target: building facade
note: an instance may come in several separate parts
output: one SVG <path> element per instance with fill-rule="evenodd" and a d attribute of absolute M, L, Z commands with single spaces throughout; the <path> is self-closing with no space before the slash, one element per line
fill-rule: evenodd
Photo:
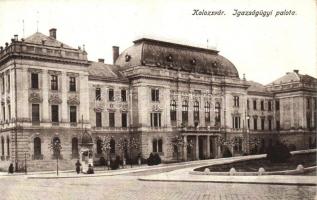
<path fill-rule="evenodd" d="M 96 62 L 88 60 L 85 49 L 70 47 L 56 39 L 56 29 L 51 29 L 48 36 L 38 32 L 20 41 L 17 36 L 0 48 L 0 67 L 1 102 L 0 117 L 1 156 L 0 167 L 6 168 L 10 162 L 15 163 L 16 169 L 23 169 L 26 165 L 29 170 L 47 170 L 52 168 L 56 158 L 61 159 L 60 164 L 62 169 L 72 168 L 78 158 L 84 163 L 86 155 L 97 164 L 103 158 L 108 159 L 116 155 L 127 159 L 139 157 L 146 158 L 152 153 L 158 153 L 165 162 L 180 160 L 190 160 L 216 158 L 221 157 L 225 148 L 229 149 L 234 156 L 252 153 L 263 153 L 277 140 L 281 140 L 293 149 L 316 148 L 316 129 L 317 79 L 308 75 L 302 75 L 296 70 L 265 86 L 239 77 L 237 68 L 216 50 L 202 48 L 144 38 L 134 41 L 134 45 L 119 54 L 119 47 L 113 47 L 113 65 L 105 64 L 103 58 Z M 51 146 L 58 142 L 62 148 L 55 152 Z"/>

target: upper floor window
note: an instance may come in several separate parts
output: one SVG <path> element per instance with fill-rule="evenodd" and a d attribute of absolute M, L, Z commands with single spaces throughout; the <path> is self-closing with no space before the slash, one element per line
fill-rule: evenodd
<path fill-rule="evenodd" d="M 51 90 L 58 90 L 58 77 L 55 75 L 51 75 Z"/>
<path fill-rule="evenodd" d="M 127 98 L 126 97 L 127 93 L 126 95 L 126 91 L 127 90 L 123 89 L 121 91 L 121 98 L 122 102 L 126 102 Z"/>
<path fill-rule="evenodd" d="M 159 101 L 159 89 L 152 89 L 151 92 L 151 97 L 152 101 Z"/>
<path fill-rule="evenodd" d="M 199 103 L 200 102 L 196 101 L 194 103 L 194 120 L 195 122 L 199 121 Z"/>
<path fill-rule="evenodd" d="M 109 99 L 109 101 L 114 101 L 114 90 L 113 89 L 109 89 L 108 93 Z"/>
<path fill-rule="evenodd" d="M 174 100 L 172 100 L 170 104 L 170 113 L 171 121 L 176 121 L 177 117 L 176 116 L 176 101 Z"/>
<path fill-rule="evenodd" d="M 182 103 L 182 121 L 183 123 L 187 123 L 188 121 L 188 101 L 186 100 L 185 99 Z"/>
<path fill-rule="evenodd" d="M 257 101 L 255 100 L 253 100 L 253 109 L 256 110 L 257 108 Z"/>
<path fill-rule="evenodd" d="M 32 104 L 32 122 L 39 122 L 40 120 L 40 109 L 39 104 Z"/>
<path fill-rule="evenodd" d="M 232 127 L 235 129 L 240 129 L 240 116 L 233 116 L 232 119 Z"/>
<path fill-rule="evenodd" d="M 250 106 L 249 105 L 249 99 L 247 99 L 247 107 L 248 111 Z"/>
<path fill-rule="evenodd" d="M 310 98 L 308 96 L 306 102 L 307 100 L 307 109 L 310 109 L 311 108 L 310 104 L 311 104 Z"/>
<path fill-rule="evenodd" d="M 110 112 L 109 115 L 109 127 L 115 127 L 115 113 L 114 112 Z"/>
<path fill-rule="evenodd" d="M 39 87 L 39 80 L 38 73 L 31 73 L 31 88 L 34 89 L 38 89 Z"/>
<path fill-rule="evenodd" d="M 275 103 L 275 108 L 277 112 L 280 108 L 280 104 L 279 100 L 276 100 Z"/>
<path fill-rule="evenodd" d="M 151 113 L 150 116 L 151 123 L 151 127 L 161 127 L 161 113 Z"/>
<path fill-rule="evenodd" d="M 261 130 L 264 130 L 265 128 L 265 118 L 261 118 Z"/>
<path fill-rule="evenodd" d="M 5 91 L 5 80 L 4 76 L 1 77 L 2 81 L 2 93 L 6 92 Z"/>
<path fill-rule="evenodd" d="M 69 91 L 71 91 L 75 92 L 76 90 L 76 78 L 74 77 L 70 77 L 69 82 Z"/>
<path fill-rule="evenodd" d="M 254 126 L 254 130 L 257 130 L 257 117 L 255 117 L 253 118 Z"/>
<path fill-rule="evenodd" d="M 127 113 L 123 112 L 121 115 L 121 117 L 122 127 L 125 128 L 127 127 Z"/>
<path fill-rule="evenodd" d="M 10 91 L 10 74 L 8 74 L 7 77 L 7 91 Z"/>
<path fill-rule="evenodd" d="M 60 106 L 56 105 L 52 105 L 51 108 L 51 116 L 52 122 L 59 122 L 59 108 L 58 107 Z"/>
<path fill-rule="evenodd" d="M 268 111 L 271 111 L 272 109 L 272 101 L 268 101 Z"/>
<path fill-rule="evenodd" d="M 272 130 L 272 119 L 268 119 L 268 129 L 271 130 Z"/>
<path fill-rule="evenodd" d="M 102 113 L 100 112 L 96 112 L 96 127 L 102 127 Z"/>
<path fill-rule="evenodd" d="M 221 114 L 220 113 L 221 107 L 219 102 L 218 101 L 215 105 L 215 121 L 216 123 L 220 123 L 221 121 Z"/>
<path fill-rule="evenodd" d="M 209 102 L 205 102 L 205 122 L 208 122 L 206 123 L 210 122 L 210 103 Z"/>
<path fill-rule="evenodd" d="M 77 107 L 75 106 L 70 106 L 70 122 L 72 123 L 76 123 L 77 121 Z"/>
<path fill-rule="evenodd" d="M 96 88 L 95 91 L 95 99 L 98 101 L 102 100 L 101 99 L 101 89 L 100 88 Z"/>
<path fill-rule="evenodd" d="M 261 100 L 261 111 L 264 111 L 264 102 L 265 101 Z"/>
<path fill-rule="evenodd" d="M 239 107 L 239 97 L 238 96 L 234 96 L 234 105 L 235 107 Z"/>

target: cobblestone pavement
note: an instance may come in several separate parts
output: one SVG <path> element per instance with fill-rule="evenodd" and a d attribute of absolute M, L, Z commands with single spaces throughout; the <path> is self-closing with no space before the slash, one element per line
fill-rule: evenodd
<path fill-rule="evenodd" d="M 0 199 L 9 200 L 23 199 L 30 200 L 34 200 L 39 199 L 43 200 L 60 199 L 74 199 L 78 200 L 101 199 L 147 199 L 151 200 L 162 199 L 179 199 L 183 200 L 208 199 L 231 200 L 236 199 L 240 200 L 245 199 L 255 200 L 260 199 L 283 199 L 287 200 L 296 199 L 316 199 L 316 187 L 304 186 L 270 185 L 246 184 L 209 183 L 172 182 L 145 182 L 136 180 L 138 176 L 122 175 L 116 176 L 77 178 L 57 179 L 29 179 L 19 176 L 0 177 Z"/>

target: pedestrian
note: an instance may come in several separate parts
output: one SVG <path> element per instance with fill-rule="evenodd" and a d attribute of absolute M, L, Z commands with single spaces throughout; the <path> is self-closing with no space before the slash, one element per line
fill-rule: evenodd
<path fill-rule="evenodd" d="M 91 164 L 90 165 L 89 163 L 88 168 L 87 174 L 94 174 L 94 170 Z"/>
<path fill-rule="evenodd" d="M 78 175 L 80 172 L 81 163 L 79 161 L 78 159 L 75 165 L 76 165 L 76 171 Z"/>
<path fill-rule="evenodd" d="M 12 163 L 11 163 L 8 169 L 8 173 L 13 174 L 14 172 L 14 168 Z"/>

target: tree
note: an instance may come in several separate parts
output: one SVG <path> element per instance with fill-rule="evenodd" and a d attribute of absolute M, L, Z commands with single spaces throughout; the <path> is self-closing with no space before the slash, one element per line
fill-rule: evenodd
<path fill-rule="evenodd" d="M 110 139 L 111 141 L 110 137 L 106 136 L 103 138 L 102 147 L 102 151 L 106 154 L 107 160 L 108 163 L 107 164 L 109 170 L 110 153 L 110 148 L 111 150 L 110 143 Z"/>
<path fill-rule="evenodd" d="M 61 143 L 60 145 L 60 140 L 58 139 L 54 140 L 53 140 L 49 147 L 53 152 L 54 155 L 56 155 L 57 165 L 56 163 L 57 171 L 57 177 L 59 173 L 58 174 L 59 170 L 59 165 L 58 163 L 60 152 L 62 148 Z"/>
<path fill-rule="evenodd" d="M 171 139 L 171 143 L 174 148 L 175 150 L 176 148 L 177 163 L 179 160 L 179 149 L 182 149 L 184 145 L 184 142 L 182 137 L 180 136 L 175 136 L 175 137 Z"/>

